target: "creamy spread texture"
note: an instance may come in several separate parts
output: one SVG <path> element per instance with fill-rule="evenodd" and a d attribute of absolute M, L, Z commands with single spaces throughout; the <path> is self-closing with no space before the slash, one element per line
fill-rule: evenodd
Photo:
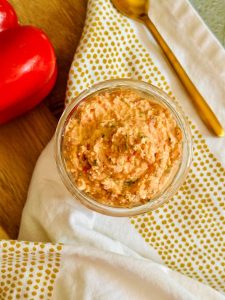
<path fill-rule="evenodd" d="M 66 167 L 72 180 L 80 190 L 91 196 L 97 201 L 107 205 L 119 207 L 130 207 L 140 205 L 149 201 L 162 190 L 165 185 L 178 168 L 182 151 L 182 133 L 170 111 L 165 107 L 157 103 L 148 95 L 132 89 L 125 89 L 121 88 L 97 93 L 89 97 L 79 104 L 75 110 L 66 127 L 63 144 L 63 151 Z"/>

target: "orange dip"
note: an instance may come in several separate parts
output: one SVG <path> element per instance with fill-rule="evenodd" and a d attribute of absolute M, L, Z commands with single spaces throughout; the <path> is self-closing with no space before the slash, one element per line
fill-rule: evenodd
<path fill-rule="evenodd" d="M 133 207 L 151 201 L 163 188 L 174 175 L 179 166 L 182 150 L 182 133 L 170 111 L 165 107 L 155 102 L 149 95 L 130 89 L 115 89 L 109 92 L 100 92 L 90 96 L 79 104 L 66 127 L 63 145 L 63 152 L 67 169 L 74 184 L 81 190 L 99 202 L 108 205 L 118 207 Z"/>

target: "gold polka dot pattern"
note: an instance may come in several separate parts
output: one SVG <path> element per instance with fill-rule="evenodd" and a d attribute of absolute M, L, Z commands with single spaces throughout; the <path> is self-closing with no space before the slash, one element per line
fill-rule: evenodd
<path fill-rule="evenodd" d="M 0 263 L 0 300 L 11 299 L 52 299 L 52 293 L 54 284 L 57 274 L 59 271 L 62 245 L 47 244 L 34 242 L 4 241 L 1 242 L 0 255 L 1 260 Z"/>
<path fill-rule="evenodd" d="M 225 175 L 224 169 L 210 151 L 195 125 L 190 122 L 194 143 L 194 161 L 186 182 L 170 202 L 154 212 L 131 218 L 131 222 L 149 245 L 155 248 L 167 266 L 222 291 L 225 291 L 225 193 L 224 187 Z M 126 18 L 116 12 L 109 0 L 90 0 L 88 6 L 88 13 L 85 26 L 80 44 L 74 58 L 69 75 L 66 103 L 70 102 L 74 97 L 94 83 L 104 80 L 115 78 L 131 78 L 146 81 L 162 89 L 175 99 L 165 77 L 153 62 L 149 54 L 136 37 L 134 30 Z"/>

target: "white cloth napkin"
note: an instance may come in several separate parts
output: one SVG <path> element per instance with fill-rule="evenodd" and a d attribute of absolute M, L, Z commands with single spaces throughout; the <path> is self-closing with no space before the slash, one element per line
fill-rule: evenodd
<path fill-rule="evenodd" d="M 72 245 L 67 245 L 36 242 L 0 241 L 0 260 L 1 264 L 0 269 L 1 282 L 0 287 L 0 299 L 33 299 L 37 300 L 42 299 L 52 299 L 56 300 L 69 299 L 90 300 L 94 299 L 99 300 L 114 300 L 122 299 L 127 300 L 134 299 L 147 300 L 151 299 L 156 300 L 179 300 L 183 299 L 188 300 L 200 299 L 213 300 L 223 300 L 224 296 L 212 289 L 184 276 L 148 259 L 139 258 L 132 255 L 116 254 L 111 251 L 101 250 L 100 247 L 91 247 L 80 242 Z M 111 240 L 110 244 L 115 243 Z"/>
<path fill-rule="evenodd" d="M 224 190 L 225 140 L 213 137 L 203 125 L 190 100 L 166 61 L 161 51 L 143 25 L 122 16 L 114 9 L 109 1 L 89 0 L 85 28 L 69 74 L 67 97 L 68 102 L 82 90 L 95 82 L 114 77 L 130 77 L 150 81 L 171 94 L 170 86 L 191 121 L 191 125 L 195 143 L 194 163 L 187 182 L 173 199 L 165 206 L 152 213 L 133 218 L 114 218 L 95 213 L 84 207 L 69 194 L 59 178 L 54 159 L 53 140 L 45 149 L 39 159 L 33 175 L 26 205 L 23 212 L 19 240 L 64 243 L 60 266 L 53 292 L 54 299 L 225 299 L 221 293 L 225 292 L 224 279 L 224 205 Z M 186 0 L 175 1 L 171 0 L 152 0 L 150 15 L 164 37 L 211 106 L 225 127 L 225 88 L 224 84 L 225 74 L 225 51 L 210 32 L 191 6 Z M 217 289 L 220 293 L 198 281 Z M 175 271 L 182 272 L 185 276 Z"/>

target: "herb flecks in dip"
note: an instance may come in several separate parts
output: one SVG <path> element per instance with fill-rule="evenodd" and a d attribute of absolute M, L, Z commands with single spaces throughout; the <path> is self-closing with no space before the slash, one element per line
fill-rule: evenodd
<path fill-rule="evenodd" d="M 63 145 L 63 151 L 67 170 L 70 176 L 79 189 L 91 196 L 97 201 L 107 205 L 114 206 L 130 207 L 139 205 L 150 201 L 156 194 L 160 192 L 176 171 L 179 165 L 182 151 L 182 133 L 170 111 L 165 107 L 153 101 L 148 95 L 135 90 L 121 89 L 116 89 L 109 92 L 98 92 L 79 104 L 66 127 Z"/>

